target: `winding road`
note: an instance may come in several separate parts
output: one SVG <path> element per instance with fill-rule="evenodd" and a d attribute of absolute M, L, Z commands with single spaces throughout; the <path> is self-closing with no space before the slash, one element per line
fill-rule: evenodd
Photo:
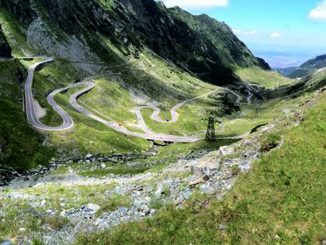
<path fill-rule="evenodd" d="M 170 111 L 171 115 L 171 120 L 164 120 L 160 117 L 161 109 L 159 108 L 155 105 L 151 103 L 147 105 L 143 106 L 136 107 L 134 110 L 137 116 L 137 118 L 141 119 L 142 115 L 141 110 L 146 109 L 152 109 L 153 111 L 152 116 L 151 114 L 151 119 L 157 122 L 162 123 L 173 123 L 178 121 L 179 115 L 177 111 L 178 110 L 186 104 L 187 104 L 194 101 L 204 97 L 209 96 L 209 95 L 217 92 L 217 91 L 221 89 L 219 88 L 212 91 L 210 92 L 191 99 L 183 101 L 184 102 L 179 103 L 173 107 Z M 144 123 L 140 122 L 141 125 Z M 137 120 L 140 121 L 142 120 Z M 144 129 L 146 132 L 145 128 Z"/>
<path fill-rule="evenodd" d="M 141 114 L 137 116 L 139 123 L 142 124 L 142 128 L 146 129 L 144 133 L 133 132 L 116 122 L 112 121 L 108 121 L 96 115 L 90 111 L 81 106 L 78 102 L 78 98 L 91 90 L 95 87 L 94 83 L 90 81 L 86 82 L 77 83 L 86 87 L 70 96 L 70 103 L 75 110 L 84 115 L 94 120 L 99 122 L 116 131 L 126 135 L 144 139 L 149 140 L 159 141 L 172 142 L 184 143 L 195 142 L 200 140 L 200 138 L 196 137 L 179 136 L 162 134 L 158 134 L 151 131 L 147 126 Z"/>
<path fill-rule="evenodd" d="M 47 98 L 48 103 L 52 106 L 53 110 L 59 114 L 63 121 L 62 125 L 57 127 L 52 127 L 45 125 L 38 119 L 37 114 L 36 104 L 34 103 L 33 90 L 32 91 L 34 74 L 37 68 L 43 65 L 53 62 L 53 58 L 48 58 L 41 62 L 35 64 L 29 67 L 28 72 L 28 76 L 25 85 L 25 109 L 28 122 L 35 128 L 39 130 L 46 131 L 61 131 L 69 129 L 73 127 L 74 123 L 71 117 L 55 102 L 54 97 L 57 94 L 61 92 L 69 89 L 71 87 L 68 87 L 56 90 L 49 94 Z"/>
<path fill-rule="evenodd" d="M 52 92 L 47 96 L 47 100 L 53 109 L 55 111 L 59 114 L 63 121 L 62 126 L 53 127 L 45 125 L 38 119 L 36 111 L 37 111 L 32 91 L 34 74 L 39 67 L 47 64 L 53 62 L 53 58 L 46 58 L 46 59 L 31 66 L 28 70 L 28 75 L 25 86 L 25 105 L 27 118 L 30 124 L 35 128 L 42 131 L 61 131 L 70 129 L 74 126 L 74 122 L 70 115 L 65 112 L 54 100 L 54 96 L 69 89 L 77 87 L 84 87 L 84 88 L 70 96 L 70 103 L 73 108 L 80 113 L 110 128 L 127 136 L 131 136 L 148 140 L 159 141 L 185 143 L 196 142 L 202 139 L 194 136 L 178 136 L 155 133 L 150 129 L 148 127 L 141 112 L 142 109 L 148 108 L 153 110 L 151 117 L 154 121 L 161 123 L 172 123 L 177 121 L 179 117 L 177 110 L 186 104 L 214 93 L 220 89 L 218 89 L 197 97 L 179 103 L 171 109 L 171 121 L 163 120 L 159 115 L 161 111 L 158 107 L 153 104 L 143 106 L 139 106 L 134 109 L 138 122 L 144 133 L 134 132 L 131 131 L 120 124 L 112 120 L 108 121 L 100 117 L 83 107 L 78 102 L 78 98 L 93 89 L 96 85 L 92 81 L 88 81 L 76 83 L 63 88 L 57 89 Z M 232 93 L 237 96 L 238 100 L 242 100 L 242 97 L 231 90 L 227 89 Z"/>

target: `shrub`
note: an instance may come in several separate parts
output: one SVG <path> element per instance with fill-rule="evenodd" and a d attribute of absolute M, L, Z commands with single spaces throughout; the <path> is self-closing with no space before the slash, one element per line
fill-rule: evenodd
<path fill-rule="evenodd" d="M 262 152 L 268 152 L 278 146 L 281 140 L 281 136 L 275 133 L 270 133 L 272 134 L 269 134 L 262 140 L 261 149 Z"/>

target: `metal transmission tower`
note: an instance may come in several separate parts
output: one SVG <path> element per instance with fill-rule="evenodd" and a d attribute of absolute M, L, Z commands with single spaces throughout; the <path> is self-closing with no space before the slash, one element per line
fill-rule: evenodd
<path fill-rule="evenodd" d="M 211 115 L 209 118 L 208 126 L 207 128 L 205 140 L 209 142 L 211 142 L 216 141 L 215 126 L 214 118 Z"/>

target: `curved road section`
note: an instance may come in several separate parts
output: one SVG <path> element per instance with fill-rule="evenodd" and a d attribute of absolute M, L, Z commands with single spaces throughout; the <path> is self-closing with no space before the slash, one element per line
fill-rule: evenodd
<path fill-rule="evenodd" d="M 141 110 L 146 109 L 152 109 L 153 111 L 152 116 L 151 114 L 151 119 L 157 122 L 162 123 L 174 123 L 178 121 L 179 115 L 177 111 L 178 110 L 186 104 L 190 103 L 201 98 L 208 96 L 215 93 L 220 89 L 218 87 L 218 89 L 191 99 L 183 101 L 184 102 L 179 103 L 173 107 L 170 111 L 171 116 L 171 120 L 163 120 L 160 116 L 161 109 L 157 107 L 157 106 L 153 104 L 149 104 L 144 106 L 140 106 L 135 108 L 134 111 L 136 114 L 138 119 L 141 123 L 139 124 L 143 125 L 141 117 L 142 117 L 141 112 Z"/>
<path fill-rule="evenodd" d="M 37 68 L 46 64 L 53 62 L 53 58 L 48 58 L 41 62 L 35 64 L 29 67 L 28 72 L 28 76 L 25 85 L 25 106 L 27 118 L 28 122 L 35 128 L 42 131 L 60 131 L 69 129 L 73 127 L 74 123 L 71 117 L 54 101 L 53 97 L 57 94 L 70 88 L 70 86 L 65 88 L 56 90 L 51 93 L 47 98 L 48 102 L 52 107 L 61 117 L 63 121 L 62 125 L 57 127 L 53 127 L 45 125 L 41 123 L 37 116 L 36 111 L 36 107 L 34 101 L 33 93 L 32 91 L 34 74 Z"/>
<path fill-rule="evenodd" d="M 79 104 L 78 103 L 78 98 L 88 92 L 96 86 L 93 82 L 89 81 L 90 82 L 82 82 L 77 84 L 86 86 L 84 89 L 73 94 L 70 98 L 70 104 L 80 113 L 99 122 L 116 131 L 126 135 L 144 139 L 148 140 L 161 141 L 181 143 L 186 143 L 195 142 L 200 140 L 200 138 L 194 137 L 186 137 L 170 135 L 160 134 L 153 133 L 152 131 L 148 130 L 144 133 L 133 132 L 124 127 L 116 122 L 112 121 L 107 121 L 91 112 L 86 109 Z"/>

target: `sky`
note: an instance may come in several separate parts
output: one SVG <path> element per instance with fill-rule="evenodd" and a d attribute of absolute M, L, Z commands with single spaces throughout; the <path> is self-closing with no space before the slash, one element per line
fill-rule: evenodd
<path fill-rule="evenodd" d="M 263 58 L 274 68 L 278 67 L 281 68 L 294 66 L 298 66 L 307 60 L 321 54 L 326 54 L 326 0 L 162 0 L 167 7 L 179 6 L 193 14 L 197 15 L 204 13 L 220 21 L 224 21 L 232 28 L 234 33 L 248 46 L 255 55 Z"/>

